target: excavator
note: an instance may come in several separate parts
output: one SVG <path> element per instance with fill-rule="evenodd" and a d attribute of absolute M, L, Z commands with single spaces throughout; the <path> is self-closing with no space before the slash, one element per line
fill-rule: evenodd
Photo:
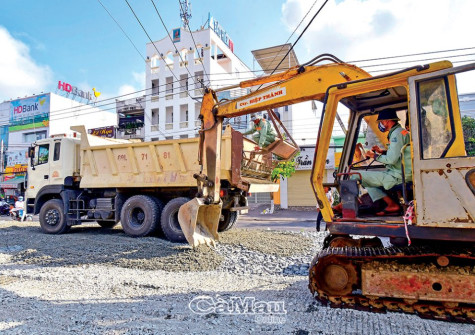
<path fill-rule="evenodd" d="M 246 88 L 260 86 L 248 95 L 231 100 L 218 101 L 216 90 L 206 89 L 201 108 L 200 155 L 201 173 L 196 174 L 198 195 L 180 208 L 177 219 L 190 245 L 213 244 L 218 238 L 217 230 L 222 204 L 220 200 L 220 146 L 224 119 L 264 111 L 272 115 L 275 108 L 312 100 L 324 102 L 318 130 L 314 162 L 310 181 L 328 231 L 321 251 L 315 257 L 309 269 L 309 290 L 316 299 L 333 307 L 358 309 L 375 312 L 397 311 L 417 314 L 422 317 L 459 322 L 475 322 L 475 157 L 468 156 L 465 147 L 456 80 L 459 76 L 475 70 L 475 63 L 454 67 L 448 60 L 417 66 L 378 76 L 372 76 L 358 67 L 343 62 L 333 55 L 325 54 L 287 71 L 242 82 L 235 87 Z M 402 164 L 403 183 L 385 191 L 401 205 L 401 212 L 379 217 L 362 200 L 364 191 L 358 180 L 351 177 L 365 171 L 384 171 L 384 166 L 376 161 L 362 163 L 358 158 L 365 154 L 360 151 L 375 145 L 388 146 L 388 136 L 378 129 L 377 112 L 388 108 L 396 110 L 402 126 L 410 132 L 410 143 L 401 150 L 401 161 L 410 161 L 411 167 Z M 335 120 L 341 107 L 349 109 L 348 127 L 339 165 L 332 183 L 324 183 L 324 169 Z M 291 137 L 281 135 L 263 151 L 285 160 L 291 159 L 299 150 Z M 338 190 L 343 209 L 341 213 L 334 211 L 325 194 L 324 186 Z M 406 173 L 411 168 L 412 177 Z"/>

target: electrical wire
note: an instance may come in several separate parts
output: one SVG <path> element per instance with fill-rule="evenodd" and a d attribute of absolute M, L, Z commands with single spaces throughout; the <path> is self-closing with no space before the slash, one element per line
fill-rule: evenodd
<path fill-rule="evenodd" d="M 106 105 L 115 104 L 115 101 L 110 103 L 101 105 L 95 105 L 77 106 L 65 108 L 58 110 L 52 112 L 73 111 L 77 110 L 80 111 L 86 109 L 97 107 L 106 106 Z M 150 90 L 154 88 L 146 88 L 144 89 L 125 94 L 109 98 L 96 101 L 95 104 L 106 101 L 110 100 L 114 100 L 118 98 L 121 98 Z M 263 72 L 263 70 L 251 70 L 247 71 L 237 71 L 230 73 L 231 74 L 235 74 L 254 73 Z M 371 70 L 369 72 L 379 72 L 392 71 L 404 69 L 404 67 L 393 69 Z M 216 75 L 230 75 L 229 73 L 224 72 L 213 74 Z M 225 78 L 218 81 L 233 80 L 238 80 L 234 78 Z M 468 60 L 464 61 L 455 61 L 451 63 L 469 62 L 473 60 Z M 375 65 L 361 67 L 364 69 L 366 69 L 372 66 L 375 67 L 377 66 Z M 428 61 L 430 59 L 419 59 L 420 62 Z M 460 55 L 454 55 L 453 56 L 449 56 L 446 58 L 454 58 Z M 168 85 L 166 83 L 158 86 L 159 87 Z M 180 80 L 171 82 L 173 83 L 180 82 Z M 255 77 L 249 77 L 250 80 Z M 472 49 L 470 48 L 462 48 L 465 49 Z M 226 86 L 224 85 L 216 85 L 219 86 Z M 240 78 L 241 80 L 247 78 Z M 196 78 L 199 75 L 195 75 Z"/>
<path fill-rule="evenodd" d="M 317 2 L 319 0 L 315 0 L 314 2 L 303 18 L 301 20 L 289 37 L 286 41 L 282 46 L 278 53 L 276 53 L 275 52 L 274 57 L 272 60 L 269 64 L 269 65 L 273 63 L 279 53 L 283 50 L 284 47 L 289 41 L 295 33 L 305 19 L 309 14 Z M 270 70 L 267 68 L 263 70 L 265 71 Z"/>
<path fill-rule="evenodd" d="M 328 0 L 325 0 L 325 1 L 322 5 L 309 22 L 297 39 L 292 45 L 291 47 L 286 54 L 275 68 L 270 75 L 272 75 L 278 68 L 293 49 L 298 42 L 306 31 L 310 26 L 314 20 L 325 6 L 327 4 Z"/>
<path fill-rule="evenodd" d="M 62 114 L 73 113 L 78 113 L 89 109 L 93 109 L 109 105 L 116 104 L 114 100 L 113 102 L 105 104 L 99 105 L 87 105 L 70 107 L 52 111 L 51 112 L 52 116 L 56 113 L 63 112 Z M 140 90 L 115 97 L 100 100 L 97 102 L 102 102 L 123 97 L 154 89 L 152 88 L 145 88 L 147 89 Z M 404 69 L 404 67 L 396 68 L 376 70 L 369 70 L 373 73 L 394 71 Z M 262 70 L 257 71 L 237 71 L 230 74 L 243 73 L 249 73 L 262 72 Z M 474 60 L 464 60 L 462 61 L 454 61 L 451 63 L 473 62 Z M 234 78 L 226 78 L 217 81 L 237 80 Z M 458 57 L 464 55 L 453 55 L 446 58 L 451 58 Z M 452 49 L 455 50 L 462 50 L 473 49 L 471 48 L 462 48 L 458 49 Z M 429 59 L 421 59 L 419 60 L 415 60 L 414 62 L 426 61 Z M 157 95 L 152 92 L 152 94 L 146 94 L 142 96 Z M 162 87 L 167 85 L 166 83 L 158 86 L 158 87 Z M 181 91 L 185 92 L 193 91 L 193 89 Z M 224 72 L 215 75 L 225 74 L 229 74 Z M 172 82 L 172 83 L 181 82 L 179 80 Z M 220 85 L 215 86 L 227 86 L 224 84 Z M 249 77 L 250 80 L 255 77 Z M 165 91 L 159 91 L 160 94 Z M 172 94 L 177 94 L 181 92 L 177 92 Z M 433 54 L 435 52 L 428 52 Z M 451 49 L 446 51 L 452 51 Z"/>
<path fill-rule="evenodd" d="M 147 62 L 145 58 L 138 49 L 131 39 L 118 22 L 112 15 L 109 11 L 104 5 L 101 1 L 102 0 L 97 0 L 104 9 L 109 15 L 112 19 L 117 25 L 133 46 L 142 59 L 143 59 L 146 64 Z"/>
<path fill-rule="evenodd" d="M 178 77 L 175 74 L 172 70 L 169 65 L 166 61 L 163 56 L 157 48 L 155 44 L 148 33 L 140 20 L 133 9 L 128 1 L 129 0 L 125 0 L 125 1 L 129 7 L 133 14 L 145 33 L 157 52 L 165 63 L 166 65 L 169 69 L 174 77 L 179 81 Z M 189 94 L 190 98 L 191 98 L 195 100 L 197 98 L 195 98 L 190 95 Z"/>
<path fill-rule="evenodd" d="M 351 61 L 347 62 L 350 63 L 356 63 L 372 61 L 379 60 L 383 60 L 397 58 L 407 57 L 424 55 L 438 53 L 450 52 L 457 51 L 461 51 L 466 50 L 475 49 L 475 47 L 465 47 L 467 48 L 462 48 L 446 50 L 433 51 L 427 52 L 410 54 L 393 56 L 389 56 L 377 58 L 361 60 Z"/>
<path fill-rule="evenodd" d="M 179 53 L 175 43 L 170 35 L 170 34 L 155 4 L 153 0 L 151 0 L 151 4 L 152 3 L 159 18 L 167 34 L 175 49 L 175 51 L 179 56 L 183 64 L 184 63 L 185 63 L 180 52 Z M 193 77 L 187 66 L 185 66 L 186 69 L 191 78 L 193 78 L 194 83 L 196 86 L 196 82 Z"/>

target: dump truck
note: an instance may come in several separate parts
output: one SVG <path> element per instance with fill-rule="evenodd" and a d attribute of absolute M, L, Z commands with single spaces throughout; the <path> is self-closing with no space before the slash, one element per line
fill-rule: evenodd
<path fill-rule="evenodd" d="M 272 113 L 272 109 L 304 101 L 317 100 L 324 103 L 319 126 L 315 131 L 317 138 L 314 163 L 310 182 L 312 186 L 328 232 L 323 248 L 314 258 L 309 270 L 309 289 L 316 299 L 333 307 L 358 309 L 376 312 L 393 311 L 416 313 L 422 317 L 453 321 L 475 322 L 475 158 L 467 155 L 459 106 L 456 77 L 475 73 L 475 63 L 454 68 L 448 60 L 413 67 L 374 77 L 355 66 L 343 62 L 334 56 L 327 54 L 316 57 L 307 63 L 284 72 L 243 82 L 238 86 L 243 87 L 263 85 L 248 95 L 227 101 L 217 101 L 215 92 L 209 88 L 203 99 L 201 111 L 203 130 L 200 152 L 204 152 L 208 177 L 201 176 L 203 193 L 180 208 L 178 218 L 189 244 L 197 245 L 196 236 L 205 241 L 212 240 L 216 235 L 222 205 L 218 188 L 203 181 L 214 180 L 219 186 L 220 154 L 215 149 L 222 139 L 221 125 L 224 119 L 261 111 Z M 363 189 L 358 177 L 364 171 L 385 171 L 385 166 L 376 160 L 363 162 L 359 137 L 364 136 L 363 150 L 369 150 L 376 145 L 386 148 L 390 145 L 388 135 L 378 128 L 378 112 L 389 108 L 396 111 L 402 128 L 409 137 L 409 142 L 400 149 L 401 169 L 402 183 L 389 189 L 379 188 L 400 204 L 400 212 L 382 216 L 364 202 Z M 349 121 L 340 163 L 332 183 L 325 183 L 323 179 L 326 159 L 337 111 L 341 107 L 349 109 Z M 341 213 L 334 212 L 323 188 L 328 187 L 338 190 L 343 209 Z M 272 151 L 290 145 L 282 135 L 276 142 Z M 206 237 L 195 233 L 195 228 L 210 232 Z M 391 243 L 383 245 L 381 238 Z M 207 214 L 207 219 L 203 221 L 203 213 Z"/>
<path fill-rule="evenodd" d="M 200 170 L 198 155 L 198 138 L 180 139 L 146 142 L 102 138 L 88 134 L 83 126 L 72 127 L 75 136 L 57 135 L 36 141 L 29 149 L 29 158 L 26 198 L 28 213 L 39 214 L 41 229 L 46 233 L 56 234 L 65 233 L 72 226 L 87 222 L 96 222 L 104 228 L 111 228 L 120 221 L 125 234 L 136 237 L 144 236 L 156 231 L 161 232 L 172 242 L 185 242 L 177 220 L 178 209 L 198 192 L 197 182 L 192 176 L 207 172 Z M 221 214 L 219 231 L 230 229 L 237 220 L 238 212 L 248 210 L 247 195 L 251 192 L 273 192 L 278 190 L 278 185 L 271 182 L 272 158 L 268 155 L 250 155 L 256 143 L 243 137 L 241 133 L 227 126 L 222 139 L 222 168 L 220 172 L 219 191 L 224 206 Z"/>

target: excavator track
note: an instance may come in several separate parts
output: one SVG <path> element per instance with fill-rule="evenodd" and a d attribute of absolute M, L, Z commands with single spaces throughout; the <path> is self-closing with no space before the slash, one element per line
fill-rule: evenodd
<path fill-rule="evenodd" d="M 414 313 L 423 318 L 456 322 L 475 323 L 475 250 L 473 246 L 452 247 L 441 246 L 381 247 L 328 247 L 319 252 L 311 264 L 309 278 L 309 288 L 315 298 L 324 304 L 337 308 L 347 308 L 382 313 L 388 311 Z"/>

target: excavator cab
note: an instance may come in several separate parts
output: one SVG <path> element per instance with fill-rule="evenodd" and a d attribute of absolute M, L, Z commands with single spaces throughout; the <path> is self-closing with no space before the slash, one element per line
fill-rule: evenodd
<path fill-rule="evenodd" d="M 466 148 L 469 143 L 465 143 L 455 77 L 470 70 L 474 74 L 475 64 L 453 68 L 449 62 L 430 63 L 431 72 L 420 74 L 424 67 L 418 67 L 387 75 L 337 86 L 330 88 L 327 103 L 322 120 L 312 179 L 331 238 L 352 235 L 384 236 L 404 239 L 406 244 L 411 239 L 452 240 L 475 241 L 475 198 L 472 191 L 473 185 L 466 176 L 470 176 L 475 167 L 475 157 Z M 386 108 L 396 109 L 400 124 L 410 135 L 410 142 L 400 151 L 402 182 L 388 189 L 380 188 L 401 206 L 401 211 L 387 216 L 374 215 L 384 209 L 381 204 L 368 202 L 357 176 L 363 172 L 383 171 L 386 167 L 377 161 L 364 159 L 365 152 L 374 146 L 387 147 L 388 143 L 387 133 L 382 133 L 378 128 L 377 115 L 379 111 Z M 339 104 L 350 110 L 349 125 L 334 183 L 323 183 L 319 173 L 321 168 L 318 164 L 328 147 L 326 143 L 330 135 L 323 129 L 332 129 L 334 117 Z M 332 211 L 323 194 L 323 186 L 331 186 L 339 190 L 343 210 L 341 214 Z"/>

